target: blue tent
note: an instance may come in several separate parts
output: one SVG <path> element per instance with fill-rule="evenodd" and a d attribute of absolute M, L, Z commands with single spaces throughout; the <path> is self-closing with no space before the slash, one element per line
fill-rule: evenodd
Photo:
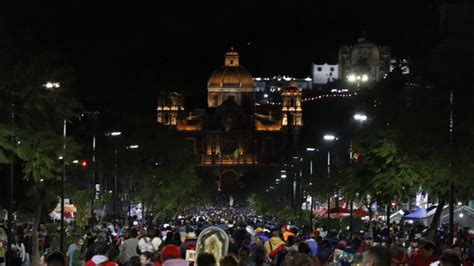
<path fill-rule="evenodd" d="M 425 216 L 426 214 L 426 209 L 422 208 L 418 208 L 418 209 L 406 215 L 402 216 L 401 220 L 418 220 Z"/>

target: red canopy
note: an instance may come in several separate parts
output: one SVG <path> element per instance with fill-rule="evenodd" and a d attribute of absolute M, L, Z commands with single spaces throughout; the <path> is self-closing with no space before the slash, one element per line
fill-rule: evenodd
<path fill-rule="evenodd" d="M 341 207 L 338 207 L 330 209 L 330 212 L 331 214 L 336 213 L 350 213 L 350 211 L 346 208 Z"/>
<path fill-rule="evenodd" d="M 330 209 L 330 217 L 338 219 L 344 217 L 349 216 L 350 214 L 350 213 L 347 209 L 342 207 L 340 207 L 336 208 Z M 314 214 L 315 216 L 322 217 L 327 217 L 327 210 L 326 208 L 322 208 L 320 209 L 315 211 Z"/>
<path fill-rule="evenodd" d="M 369 216 L 369 213 L 361 208 L 356 209 L 353 213 L 353 216 L 356 217 L 362 217 Z"/>
<path fill-rule="evenodd" d="M 325 208 L 321 208 L 319 209 L 314 211 L 314 215 L 319 217 L 323 217 L 326 213 L 327 209 Z"/>

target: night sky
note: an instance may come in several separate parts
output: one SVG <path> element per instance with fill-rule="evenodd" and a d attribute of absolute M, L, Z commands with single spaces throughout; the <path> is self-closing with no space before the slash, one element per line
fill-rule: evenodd
<path fill-rule="evenodd" d="M 52 49 L 57 49 L 68 55 L 80 78 L 76 88 L 83 97 L 97 104 L 105 101 L 154 108 L 155 96 L 162 90 L 180 90 L 192 95 L 205 95 L 207 80 L 215 68 L 223 64 L 223 55 L 232 43 L 241 55 L 241 63 L 251 72 L 254 77 L 281 74 L 304 77 L 310 74 L 311 62 L 326 63 L 336 63 L 339 45 L 354 43 L 360 32 L 365 30 L 369 39 L 377 43 L 391 45 L 393 56 L 416 56 L 433 37 L 437 24 L 434 0 L 360 1 L 317 0 L 289 1 L 285 0 L 265 1 L 247 0 L 239 1 L 140 1 L 76 0 L 48 1 L 16 0 L 3 6 L 3 24 L 7 29 L 28 30 L 38 35 L 41 42 Z"/>

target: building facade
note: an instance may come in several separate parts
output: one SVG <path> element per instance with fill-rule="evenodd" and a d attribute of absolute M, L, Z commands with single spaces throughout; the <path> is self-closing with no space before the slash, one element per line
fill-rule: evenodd
<path fill-rule="evenodd" d="M 324 64 L 313 64 L 312 68 L 313 82 L 315 84 L 327 84 L 328 82 L 332 82 L 338 79 L 339 79 L 339 68 L 337 64 L 333 65 L 330 65 L 326 63 Z"/>
<path fill-rule="evenodd" d="M 250 73 L 240 65 L 240 58 L 238 53 L 232 49 L 225 54 L 224 65 L 216 69 L 211 76 L 207 84 L 207 107 L 199 110 L 187 110 L 183 104 L 183 95 L 178 93 L 169 93 L 163 94 L 158 98 L 157 115 L 157 123 L 175 130 L 184 138 L 192 143 L 198 166 L 198 173 L 202 178 L 215 180 L 218 189 L 227 191 L 245 187 L 254 172 L 266 167 L 278 169 L 278 165 L 284 160 L 292 148 L 298 143 L 300 129 L 303 125 L 301 103 L 301 90 L 292 86 L 282 89 L 281 94 L 283 101 L 282 105 L 275 106 L 267 105 L 257 105 L 256 100 L 256 85 Z"/>
<path fill-rule="evenodd" d="M 342 45 L 339 50 L 339 78 L 344 79 L 351 75 L 367 75 L 370 81 L 378 81 L 384 78 L 390 72 L 391 50 L 390 46 L 380 46 L 363 38 L 353 45 Z"/>

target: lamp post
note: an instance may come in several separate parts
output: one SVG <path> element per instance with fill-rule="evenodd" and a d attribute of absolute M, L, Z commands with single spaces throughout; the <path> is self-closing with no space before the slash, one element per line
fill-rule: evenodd
<path fill-rule="evenodd" d="M 63 121 L 63 143 L 62 166 L 61 184 L 60 201 L 60 250 L 64 255 L 65 241 L 64 215 L 65 207 L 64 209 L 65 199 L 65 187 L 66 165 L 66 148 L 67 126 L 67 122 L 65 118 Z M 52 90 L 60 87 L 60 82 L 53 82 L 49 81 L 42 86 L 47 89 Z"/>
<path fill-rule="evenodd" d="M 353 205 L 354 201 L 352 198 L 350 201 L 350 224 L 349 239 L 352 239 L 353 231 Z M 358 122 L 361 125 L 368 120 L 368 116 L 363 113 L 355 113 L 353 117 L 354 120 Z M 351 164 L 353 159 L 352 146 L 352 141 L 350 144 L 350 153 L 349 151 L 350 158 L 350 162 Z"/>
<path fill-rule="evenodd" d="M 331 158 L 331 154 L 330 149 L 328 149 L 327 158 L 327 176 L 328 182 L 330 177 Z M 327 213 L 327 226 L 328 233 L 329 235 L 330 227 L 330 204 L 331 196 L 328 196 Z M 323 136 L 323 140 L 330 143 L 338 139 L 333 135 L 329 134 L 327 134 Z"/>
<path fill-rule="evenodd" d="M 131 185 L 131 180 L 129 181 L 128 194 L 128 213 L 127 217 L 129 225 L 131 224 L 131 189 L 132 183 Z M 131 150 L 138 149 L 139 147 L 139 145 L 135 144 L 134 145 L 130 145 L 126 147 L 127 150 Z"/>
<path fill-rule="evenodd" d="M 118 154 L 117 145 L 114 145 L 114 180 L 113 199 L 113 215 L 114 221 L 116 218 L 116 212 L 117 196 L 117 192 L 118 172 L 117 164 L 118 158 Z M 104 134 L 107 136 L 113 137 L 117 137 L 121 135 L 122 133 L 119 131 L 114 131 Z"/>
<path fill-rule="evenodd" d="M 310 218 L 311 230 L 314 230 L 313 216 L 314 204 L 314 200 L 313 196 L 311 196 L 310 213 Z M 312 156 L 310 156 L 309 165 L 309 173 L 311 181 L 310 181 L 309 185 L 312 186 L 313 178 L 313 160 Z M 307 147 L 306 150 L 307 152 L 312 153 L 313 153 L 317 151 L 320 151 L 313 147 Z"/>

